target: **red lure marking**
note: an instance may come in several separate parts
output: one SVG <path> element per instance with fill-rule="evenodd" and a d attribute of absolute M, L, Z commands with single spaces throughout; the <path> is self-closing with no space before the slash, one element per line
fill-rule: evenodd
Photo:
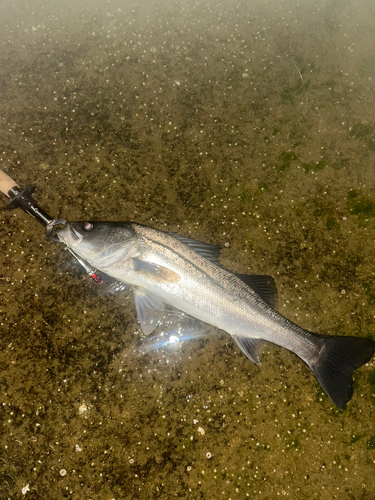
<path fill-rule="evenodd" d="M 95 274 L 93 273 L 94 274 L 90 274 L 91 278 L 97 283 L 101 284 L 103 283 L 101 279 Z"/>

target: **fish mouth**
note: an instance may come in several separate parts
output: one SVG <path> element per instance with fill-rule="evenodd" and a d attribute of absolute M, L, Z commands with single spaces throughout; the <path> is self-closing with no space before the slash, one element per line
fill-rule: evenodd
<path fill-rule="evenodd" d="M 78 232 L 73 226 L 72 224 L 67 224 L 67 227 L 61 228 L 57 228 L 56 230 L 56 234 L 60 241 L 62 241 L 68 244 L 72 244 L 83 241 L 83 235 Z"/>
<path fill-rule="evenodd" d="M 71 227 L 72 233 L 71 233 L 76 240 L 81 241 L 83 240 L 83 235 L 81 234 L 77 231 L 76 230 L 72 225 Z"/>
<path fill-rule="evenodd" d="M 64 241 L 65 240 L 64 236 L 66 232 L 66 231 L 65 227 L 64 229 L 60 228 L 56 228 L 56 230 L 55 231 L 57 236 L 60 241 Z"/>

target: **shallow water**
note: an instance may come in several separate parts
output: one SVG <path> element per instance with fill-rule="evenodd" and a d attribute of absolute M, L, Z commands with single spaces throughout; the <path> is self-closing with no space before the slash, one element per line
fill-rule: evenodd
<path fill-rule="evenodd" d="M 375 66 L 373 55 L 375 8 L 371 2 L 346 1 L 288 2 L 179 1 L 173 2 L 29 3 L 19 1 L 0 5 L 0 166 L 22 185 L 34 184 L 39 204 L 54 217 L 72 220 L 131 220 L 223 246 L 222 263 L 235 272 L 273 275 L 279 291 L 279 310 L 302 327 L 322 333 L 375 337 L 374 305 L 375 170 Z M 109 294 L 81 271 L 63 247 L 45 239 L 42 226 L 19 210 L 0 214 L 0 419 L 0 498 L 103 499 L 255 499 L 297 498 L 374 500 L 375 496 L 375 360 L 356 373 L 354 398 L 342 412 L 324 395 L 307 367 L 295 355 L 275 347 L 266 352 L 260 367 L 251 364 L 226 333 L 211 331 L 209 335 L 148 350 L 137 323 L 133 301 L 128 293 Z"/>

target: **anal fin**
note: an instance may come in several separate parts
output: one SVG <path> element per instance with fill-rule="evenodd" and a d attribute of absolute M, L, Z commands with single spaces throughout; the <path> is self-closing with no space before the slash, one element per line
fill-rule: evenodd
<path fill-rule="evenodd" d="M 234 339 L 238 346 L 247 357 L 253 362 L 258 365 L 260 364 L 260 360 L 262 352 L 267 342 L 262 339 L 256 339 L 244 337 L 237 336 L 233 336 L 233 340 Z"/>

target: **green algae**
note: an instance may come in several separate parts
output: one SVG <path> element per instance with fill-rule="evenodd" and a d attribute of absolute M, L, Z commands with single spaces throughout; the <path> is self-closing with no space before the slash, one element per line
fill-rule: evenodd
<path fill-rule="evenodd" d="M 281 101 L 284 105 L 285 104 L 293 102 L 299 97 L 307 91 L 310 85 L 310 80 L 304 81 L 302 81 L 299 79 L 296 84 L 284 89 L 281 93 Z"/>
<path fill-rule="evenodd" d="M 375 151 L 375 141 L 374 126 L 367 124 L 359 123 L 355 123 L 351 128 L 349 133 L 350 137 L 354 138 L 354 139 L 362 141 L 367 147 L 370 151 Z"/>
<path fill-rule="evenodd" d="M 282 172 L 290 168 L 292 164 L 298 160 L 298 157 L 294 152 L 290 151 L 282 151 L 279 156 L 278 161 L 276 165 L 276 169 L 280 172 Z"/>
<path fill-rule="evenodd" d="M 367 440 L 367 449 L 370 450 L 375 450 L 375 435 L 371 437 L 369 437 L 371 438 Z"/>
<path fill-rule="evenodd" d="M 359 217 L 366 217 L 366 218 L 375 216 L 375 202 L 365 195 L 359 191 L 355 190 L 349 190 L 347 197 L 347 206 L 350 213 Z"/>
<path fill-rule="evenodd" d="M 368 139 L 368 136 L 373 134 L 374 128 L 374 127 L 370 125 L 366 125 L 361 123 L 357 123 L 352 126 L 350 131 L 349 134 L 350 136 L 356 139 Z"/>
<path fill-rule="evenodd" d="M 301 161 L 300 166 L 302 169 L 306 174 L 310 172 L 310 171 L 315 172 L 322 170 L 325 168 L 326 164 L 323 160 L 314 163 L 312 162 L 310 163 L 302 162 Z"/>
<path fill-rule="evenodd" d="M 334 217 L 330 216 L 326 218 L 326 229 L 330 231 L 339 227 L 339 225 L 337 221 Z"/>

